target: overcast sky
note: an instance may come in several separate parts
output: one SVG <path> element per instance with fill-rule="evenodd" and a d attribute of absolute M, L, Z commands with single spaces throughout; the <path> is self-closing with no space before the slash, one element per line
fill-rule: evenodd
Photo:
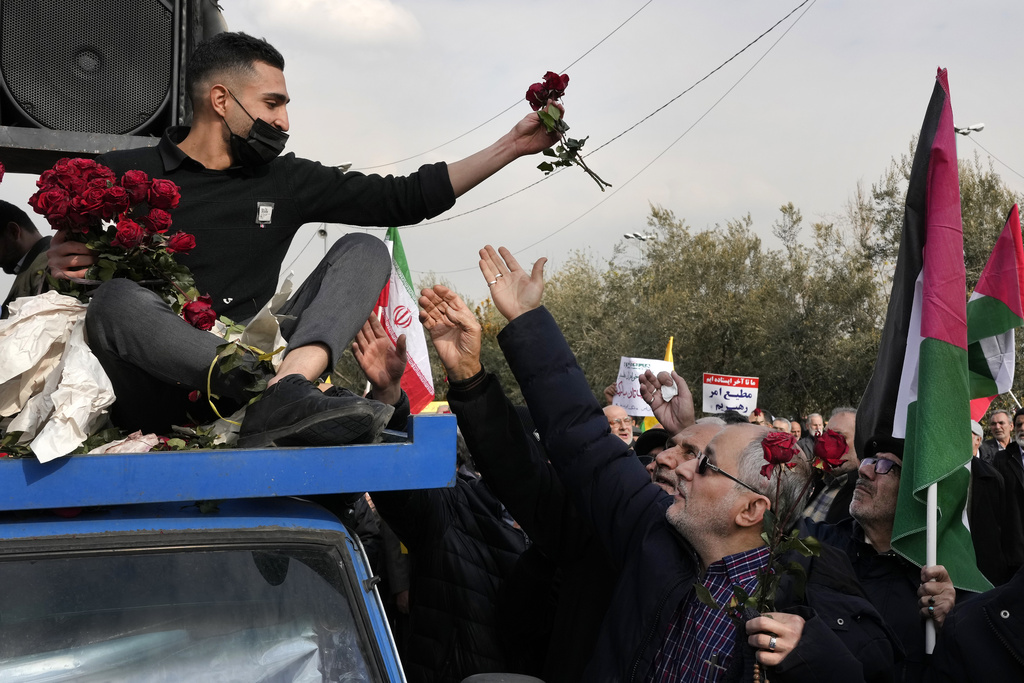
<path fill-rule="evenodd" d="M 403 229 L 402 235 L 415 281 L 431 270 L 474 299 L 486 296 L 475 253 L 484 243 L 509 246 L 524 263 L 547 255 L 555 269 L 577 248 L 600 260 L 609 258 L 625 232 L 644 231 L 650 204 L 662 205 L 699 230 L 751 213 L 756 231 L 774 246 L 769 230 L 781 204 L 792 201 L 808 222 L 837 217 L 859 183 L 875 182 L 893 157 L 907 151 L 911 136 L 918 133 L 939 65 L 948 69 L 956 125 L 986 124 L 975 140 L 997 158 L 995 169 L 1016 192 L 1024 192 L 1024 90 L 1020 80 L 1024 2 L 1013 0 L 958 2 L 939 0 L 812 0 L 749 49 L 698 86 L 588 158 L 588 163 L 615 187 L 604 193 L 579 169 L 570 169 L 524 190 L 542 177 L 538 158 L 521 159 L 459 200 L 446 221 Z M 495 141 L 530 110 L 521 95 L 548 70 L 565 71 L 572 77 L 564 102 L 573 137 L 591 136 L 586 148 L 595 150 L 678 96 L 797 7 L 801 0 L 732 0 L 723 3 L 682 0 L 493 1 L 489 0 L 226 0 L 222 3 L 229 28 L 265 37 L 285 54 L 291 128 L 288 150 L 328 164 L 352 163 L 353 168 L 405 175 L 426 162 L 459 159 Z M 299 231 L 286 262 L 301 279 L 325 250 L 312 224 Z M 2 198 L 22 203 L 34 189 L 33 178 L 9 174 L 0 188 Z M 971 140 L 960 138 L 960 154 L 990 156 Z M 353 228 L 328 225 L 330 240 Z M 460 214 L 515 193 L 512 197 L 464 216 Z"/>

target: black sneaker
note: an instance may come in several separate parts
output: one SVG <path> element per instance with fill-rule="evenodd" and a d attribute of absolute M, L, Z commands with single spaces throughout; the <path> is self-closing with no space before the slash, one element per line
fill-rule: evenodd
<path fill-rule="evenodd" d="M 311 382 L 299 374 L 284 377 L 266 390 L 260 400 L 248 406 L 239 434 L 238 446 L 244 448 L 258 448 L 268 446 L 336 446 L 357 443 L 373 443 L 389 420 L 394 410 L 392 406 L 351 394 L 327 396 Z"/>

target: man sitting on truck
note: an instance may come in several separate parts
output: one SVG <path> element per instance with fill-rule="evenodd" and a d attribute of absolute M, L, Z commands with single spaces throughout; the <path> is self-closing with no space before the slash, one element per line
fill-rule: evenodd
<path fill-rule="evenodd" d="M 255 315 L 274 295 L 281 263 L 298 228 L 305 223 L 324 222 L 371 226 L 408 225 L 447 211 L 458 197 L 518 157 L 540 151 L 556 142 L 533 112 L 493 145 L 453 164 L 435 163 L 403 178 L 346 172 L 282 152 L 289 127 L 283 56 L 267 42 L 242 33 L 220 33 L 198 45 L 188 65 L 186 86 L 193 108 L 192 127 L 171 127 L 156 147 L 109 152 L 97 160 L 119 174 L 135 169 L 178 184 L 182 197 L 173 217 L 178 227 L 196 236 L 196 248 L 180 261 L 192 269 L 199 292 L 210 294 L 215 312 L 243 322 Z M 381 241 L 363 234 L 349 234 L 339 240 L 283 307 L 282 333 L 289 342 L 277 374 L 263 377 L 268 386 L 260 401 L 247 410 L 238 444 L 246 448 L 276 445 L 333 445 L 372 440 L 390 417 L 390 408 L 343 392 L 321 393 L 313 383 L 333 364 L 368 316 L 389 275 L 390 259 Z M 191 391 L 205 390 L 220 338 L 185 323 L 154 293 L 125 278 L 106 282 L 96 290 L 86 318 L 89 343 L 111 380 L 117 397 L 110 416 L 119 428 L 161 433 L 184 421 L 204 403 L 188 401 Z M 81 276 L 96 260 L 83 243 L 67 241 L 58 232 L 49 250 L 49 269 L 55 277 Z M 242 406 L 253 394 L 247 392 L 261 373 L 254 355 L 241 369 L 211 373 L 212 394 Z"/>

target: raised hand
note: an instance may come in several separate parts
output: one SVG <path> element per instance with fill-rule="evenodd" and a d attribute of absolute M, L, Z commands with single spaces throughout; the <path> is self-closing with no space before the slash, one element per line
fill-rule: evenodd
<path fill-rule="evenodd" d="M 648 369 L 639 379 L 641 396 L 651 407 L 655 416 L 665 429 L 676 434 L 695 423 L 695 413 L 693 397 L 684 379 L 673 371 L 672 373 L 662 372 L 657 375 Z M 667 402 L 662 387 L 666 387 L 678 391 Z"/>
<path fill-rule="evenodd" d="M 419 302 L 421 309 L 419 316 L 420 320 L 430 335 L 440 358 L 450 378 L 457 381 L 469 379 L 480 371 L 481 327 L 475 316 L 456 293 L 443 285 L 436 285 L 432 288 L 422 290 Z"/>
<path fill-rule="evenodd" d="M 375 399 L 388 404 L 395 404 L 401 399 L 401 381 L 407 362 L 406 338 L 404 334 L 398 337 L 397 345 L 393 345 L 376 316 L 371 315 L 357 334 L 352 345 L 352 352 L 371 385 Z"/>
<path fill-rule="evenodd" d="M 499 311 L 509 322 L 520 315 L 540 306 L 544 286 L 543 269 L 547 259 L 543 257 L 533 264 L 532 272 L 528 274 L 521 267 L 508 249 L 501 247 L 496 252 L 490 244 L 479 252 L 480 258 L 479 267 L 489 287 L 492 300 Z"/>

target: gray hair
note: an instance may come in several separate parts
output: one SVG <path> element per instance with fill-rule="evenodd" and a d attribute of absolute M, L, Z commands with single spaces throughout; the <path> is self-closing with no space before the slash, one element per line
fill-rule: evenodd
<path fill-rule="evenodd" d="M 802 491 L 806 495 L 805 485 L 811 474 L 809 465 L 805 457 L 794 456 L 791 462 L 795 467 L 775 468 L 773 479 L 762 476 L 760 470 L 766 464 L 762 444 L 763 436 L 752 441 L 740 452 L 738 468 L 738 478 L 766 496 L 772 502 L 771 509 L 781 519 L 790 510 L 801 510 L 806 501 L 797 499 Z M 775 479 L 781 476 L 781 488 Z M 775 499 L 778 490 L 778 500 Z"/>
<path fill-rule="evenodd" d="M 831 420 L 837 416 L 837 415 L 847 413 L 852 414 L 855 416 L 857 412 L 856 408 L 848 406 L 842 406 L 834 409 L 831 414 L 829 419 Z"/>
<path fill-rule="evenodd" d="M 776 417 L 773 423 L 773 427 L 775 422 L 780 422 L 780 421 L 785 423 L 785 430 L 788 431 L 791 429 L 791 422 L 789 419 L 782 417 Z"/>
<path fill-rule="evenodd" d="M 696 424 L 708 424 L 721 426 L 725 426 L 726 422 L 722 418 L 715 416 L 706 416 L 696 420 Z"/>

